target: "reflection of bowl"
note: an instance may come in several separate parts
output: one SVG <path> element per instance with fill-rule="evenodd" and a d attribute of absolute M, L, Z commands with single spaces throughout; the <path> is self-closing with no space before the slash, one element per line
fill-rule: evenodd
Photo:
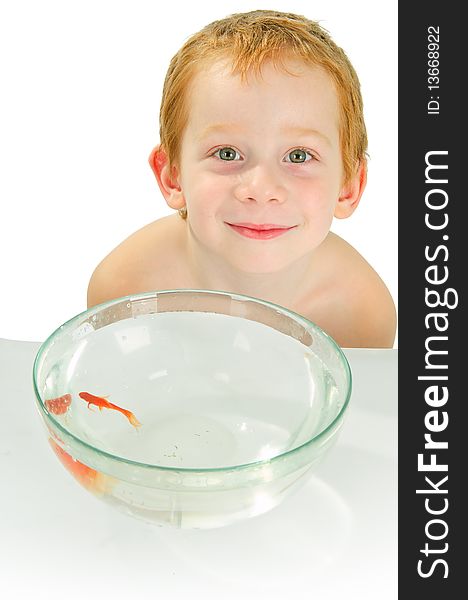
<path fill-rule="evenodd" d="M 92 308 L 66 322 L 41 345 L 34 364 L 34 384 L 38 408 L 47 429 L 50 444 L 61 462 L 82 485 L 103 499 L 133 515 L 155 523 L 181 527 L 216 527 L 270 510 L 303 481 L 313 465 L 335 439 L 341 425 L 351 392 L 351 376 L 346 357 L 334 342 L 319 327 L 282 307 L 244 296 L 220 292 L 197 290 L 174 290 L 127 296 Z"/>

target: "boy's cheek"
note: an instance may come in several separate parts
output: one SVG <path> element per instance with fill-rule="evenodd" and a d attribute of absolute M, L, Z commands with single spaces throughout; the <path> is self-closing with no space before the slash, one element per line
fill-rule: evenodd
<path fill-rule="evenodd" d="M 205 173 L 194 174 L 194 175 L 190 180 L 186 182 L 186 186 L 183 188 L 188 202 L 202 205 L 207 203 L 211 204 L 221 197 L 226 195 L 227 187 L 225 181 L 221 182 Z"/>
<path fill-rule="evenodd" d="M 323 185 L 316 185 L 312 186 L 306 186 L 296 189 L 294 197 L 298 199 L 300 207 L 305 213 L 318 214 L 329 214 L 333 215 L 338 199 L 338 192 L 334 187 Z"/>

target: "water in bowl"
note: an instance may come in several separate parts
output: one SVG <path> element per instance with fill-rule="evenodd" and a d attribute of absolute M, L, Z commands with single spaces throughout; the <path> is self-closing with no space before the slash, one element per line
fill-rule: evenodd
<path fill-rule="evenodd" d="M 116 456 L 146 464 L 185 469 L 219 468 L 262 461 L 299 446 L 321 431 L 330 420 L 329 410 L 337 411 L 335 399 L 337 388 L 332 376 L 310 348 L 295 339 L 261 323 L 226 315 L 196 312 L 167 312 L 142 315 L 137 318 L 126 319 L 80 335 L 48 372 L 42 394 L 44 400 L 71 393 L 72 401 L 67 413 L 56 417 L 68 431 L 99 449 Z M 133 413 L 142 426 L 134 428 L 122 412 L 105 408 L 100 410 L 79 397 L 79 392 L 89 392 Z"/>

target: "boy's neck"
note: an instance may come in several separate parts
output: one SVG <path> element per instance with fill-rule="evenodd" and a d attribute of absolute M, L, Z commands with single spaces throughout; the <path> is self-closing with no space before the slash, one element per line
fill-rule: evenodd
<path fill-rule="evenodd" d="M 196 243 L 189 240 L 188 245 L 188 263 L 193 287 L 236 293 L 262 299 L 294 310 L 300 303 L 310 289 L 313 282 L 313 276 L 310 272 L 311 257 L 307 256 L 281 270 L 268 273 L 250 273 L 238 270 L 218 257 L 207 252 Z"/>

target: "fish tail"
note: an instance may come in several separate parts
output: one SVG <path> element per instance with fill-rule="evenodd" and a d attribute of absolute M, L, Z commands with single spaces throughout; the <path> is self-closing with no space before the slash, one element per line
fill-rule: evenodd
<path fill-rule="evenodd" d="M 122 409 L 123 414 L 126 416 L 130 423 L 133 427 L 137 428 L 141 426 L 141 424 L 132 412 L 125 409 Z"/>
<path fill-rule="evenodd" d="M 141 423 L 140 423 L 132 412 L 128 410 L 111 403 L 107 403 L 109 404 L 109 408 L 111 408 L 120 412 L 124 415 L 135 428 L 141 427 Z"/>

